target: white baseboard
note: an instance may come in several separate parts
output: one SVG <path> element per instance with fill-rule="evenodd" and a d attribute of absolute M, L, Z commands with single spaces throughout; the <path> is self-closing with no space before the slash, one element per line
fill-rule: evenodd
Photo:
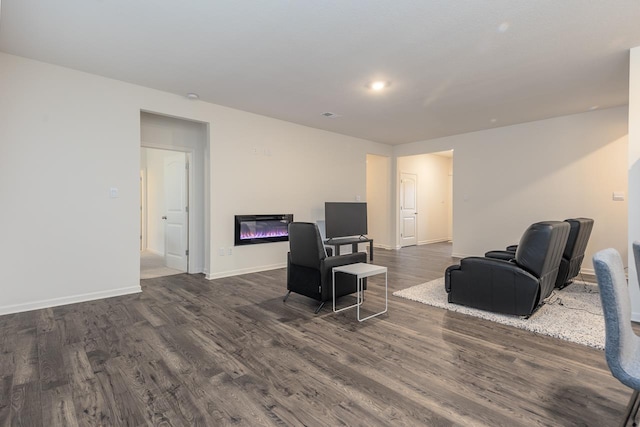
<path fill-rule="evenodd" d="M 378 248 L 388 250 L 392 250 L 393 248 L 393 247 L 389 245 L 379 244 L 374 244 L 374 248 Z"/>
<path fill-rule="evenodd" d="M 595 275 L 595 271 L 594 269 L 582 268 L 581 268 L 580 272 L 585 274 L 594 275 Z"/>
<path fill-rule="evenodd" d="M 275 264 L 234 270 L 219 272 L 214 273 L 206 275 L 206 279 L 210 280 L 227 277 L 235 276 L 239 275 L 271 270 L 278 269 L 287 267 L 285 262 L 280 264 Z"/>
<path fill-rule="evenodd" d="M 458 253 L 452 253 L 451 256 L 455 258 L 459 258 L 474 257 L 479 255 L 473 255 Z"/>
<path fill-rule="evenodd" d="M 56 298 L 20 304 L 0 306 L 0 315 L 3 315 L 53 307 L 70 304 L 83 302 L 137 293 L 142 292 L 140 285 L 109 290 Z"/>
<path fill-rule="evenodd" d="M 423 245 L 437 243 L 443 242 L 447 242 L 451 239 L 449 238 L 440 238 L 436 239 L 430 239 L 418 242 L 418 245 Z"/>

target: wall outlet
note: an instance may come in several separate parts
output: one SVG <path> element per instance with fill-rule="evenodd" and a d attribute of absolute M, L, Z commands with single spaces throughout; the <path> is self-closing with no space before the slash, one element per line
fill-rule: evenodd
<path fill-rule="evenodd" d="M 228 255 L 232 255 L 232 251 L 233 249 L 234 248 L 230 247 L 228 249 Z"/>
<path fill-rule="evenodd" d="M 220 249 L 219 247 L 219 256 L 224 256 L 225 254 L 225 250 L 222 246 Z"/>
<path fill-rule="evenodd" d="M 624 192 L 613 192 L 613 196 L 612 197 L 613 201 L 624 201 L 625 199 Z"/>

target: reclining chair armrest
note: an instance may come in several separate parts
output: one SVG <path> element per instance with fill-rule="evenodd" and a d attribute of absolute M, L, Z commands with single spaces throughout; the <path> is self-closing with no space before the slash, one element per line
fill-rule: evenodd
<path fill-rule="evenodd" d="M 328 257 L 323 260 L 323 264 L 324 268 L 328 269 L 329 273 L 331 273 L 331 268 L 356 263 L 366 262 L 367 254 L 363 252 L 358 252 L 354 253 L 336 256 L 332 256 Z"/>
<path fill-rule="evenodd" d="M 460 269 L 460 265 L 450 265 L 445 271 L 445 289 L 448 294 L 451 291 L 450 280 L 451 275 L 452 271 L 458 270 Z"/>
<path fill-rule="evenodd" d="M 515 252 L 512 252 L 507 250 L 503 251 L 495 250 L 494 251 L 490 251 L 485 253 L 485 257 L 488 258 L 497 259 L 507 261 L 512 261 L 515 257 Z"/>
<path fill-rule="evenodd" d="M 513 252 L 515 253 L 517 250 L 518 245 L 510 245 L 510 246 L 505 247 L 506 251 Z"/>

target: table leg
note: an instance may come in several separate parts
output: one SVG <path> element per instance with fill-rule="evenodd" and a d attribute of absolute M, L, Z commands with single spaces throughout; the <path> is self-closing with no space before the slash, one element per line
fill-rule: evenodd
<path fill-rule="evenodd" d="M 387 271 L 385 271 L 385 308 L 382 312 L 375 313 L 364 318 L 360 318 L 360 304 L 358 304 L 357 309 L 357 318 L 359 322 L 361 322 L 374 317 L 378 316 L 387 312 L 388 310 L 388 280 Z M 358 298 L 362 290 L 363 286 L 361 281 L 359 279 L 358 284 Z"/>
<path fill-rule="evenodd" d="M 333 293 L 332 297 L 333 301 L 333 312 L 336 313 L 358 306 L 358 310 L 359 310 L 359 306 L 361 303 L 359 297 L 360 293 L 357 293 L 357 302 L 354 304 L 336 310 L 336 305 L 335 284 L 335 270 L 334 272 L 332 268 L 332 289 Z M 360 279 L 357 279 L 357 283 L 360 284 Z"/>

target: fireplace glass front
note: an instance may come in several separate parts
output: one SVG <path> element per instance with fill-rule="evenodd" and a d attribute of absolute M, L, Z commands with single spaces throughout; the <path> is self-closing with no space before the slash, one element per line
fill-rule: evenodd
<path fill-rule="evenodd" d="M 235 246 L 284 241 L 288 241 L 288 224 L 293 221 L 293 214 L 278 214 L 274 215 L 235 215 Z"/>

